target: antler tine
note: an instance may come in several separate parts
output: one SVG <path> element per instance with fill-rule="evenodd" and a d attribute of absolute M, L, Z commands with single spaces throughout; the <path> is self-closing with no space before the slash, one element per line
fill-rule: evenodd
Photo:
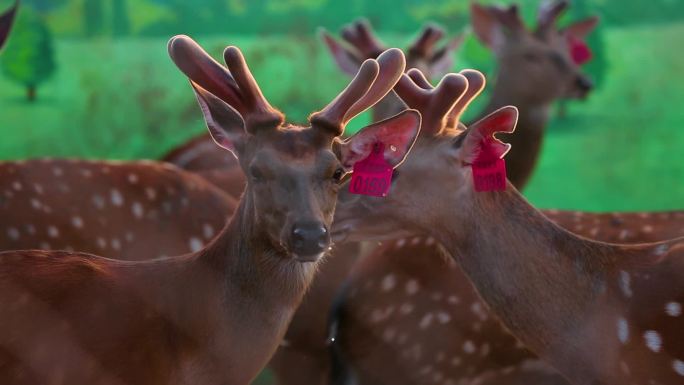
<path fill-rule="evenodd" d="M 356 76 L 344 90 L 329 104 L 322 110 L 310 116 L 310 122 L 329 129 L 336 135 L 341 135 L 347 123 L 356 116 L 372 106 L 384 97 L 390 92 L 405 69 L 405 58 L 400 49 L 390 49 L 381 54 L 377 60 L 369 59 L 363 63 Z"/>
<path fill-rule="evenodd" d="M 19 4 L 19 0 L 16 0 L 13 6 L 8 10 L 4 13 L 0 15 L 0 49 L 3 46 L 9 34 L 10 29 L 13 23 L 14 18 L 17 12 Z"/>
<path fill-rule="evenodd" d="M 341 37 L 358 50 L 363 56 L 363 58 L 375 58 L 385 51 L 384 44 L 376 37 L 371 25 L 366 19 L 360 19 L 342 29 Z"/>
<path fill-rule="evenodd" d="M 395 87 L 395 91 L 406 104 L 411 108 L 418 110 L 421 114 L 423 119 L 421 128 L 421 132 L 431 135 L 435 135 L 439 133 L 447 127 L 445 123 L 449 113 L 457 102 L 462 98 L 468 87 L 468 81 L 464 75 L 451 73 L 444 76 L 438 85 L 433 88 L 427 81 L 420 71 L 416 69 L 411 69 L 408 74 L 404 74 Z"/>
<path fill-rule="evenodd" d="M 409 54 L 413 54 L 419 56 L 428 56 L 433 50 L 436 43 L 445 36 L 445 31 L 440 27 L 434 24 L 428 24 L 423 28 L 421 32 L 415 40 L 409 47 L 408 50 Z"/>
<path fill-rule="evenodd" d="M 224 59 L 228 67 L 232 72 L 235 80 L 241 92 L 243 102 L 247 110 L 245 121 L 248 131 L 254 130 L 263 125 L 270 127 L 278 126 L 282 124 L 284 120 L 284 115 L 271 106 L 261 91 L 256 81 L 248 67 L 240 49 L 234 46 L 228 46 L 224 52 Z"/>
<path fill-rule="evenodd" d="M 460 72 L 468 81 L 468 86 L 460 100 L 454 105 L 447 118 L 447 127 L 454 128 L 458 124 L 463 113 L 475 98 L 483 91 L 486 84 L 486 78 L 481 72 L 471 69 L 467 69 Z"/>
<path fill-rule="evenodd" d="M 544 34 L 551 30 L 554 26 L 560 15 L 568 8 L 569 4 L 568 0 L 549 0 L 541 3 L 538 12 L 538 24 L 536 32 L 538 34 Z"/>
<path fill-rule="evenodd" d="M 179 69 L 192 81 L 233 107 L 241 114 L 246 114 L 247 110 L 242 100 L 238 86 L 230 72 L 223 66 L 217 62 L 207 53 L 193 40 L 187 36 L 179 35 L 171 38 L 168 44 L 168 51 L 171 58 Z"/>

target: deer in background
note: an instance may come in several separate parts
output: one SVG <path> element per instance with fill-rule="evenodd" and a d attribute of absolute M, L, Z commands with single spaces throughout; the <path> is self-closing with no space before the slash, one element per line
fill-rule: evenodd
<path fill-rule="evenodd" d="M 505 191 L 475 192 L 472 165 L 482 152 L 501 158 L 511 147 L 493 138 L 494 132 L 512 133 L 518 115 L 514 107 L 503 107 L 464 131 L 444 125 L 444 121 L 457 121 L 461 111 L 480 90 L 484 79 L 472 70 L 463 72 L 462 91 L 458 92 L 458 77 L 449 75 L 434 89 L 418 71 L 411 71 L 395 86 L 395 92 L 410 106 L 417 108 L 424 116 L 421 137 L 393 181 L 392 195 L 383 200 L 342 194 L 335 220 L 335 233 L 350 240 L 382 240 L 412 232 L 418 235 L 388 244 L 374 254 L 361 260 L 347 283 L 334 314 L 334 347 L 359 384 L 563 384 L 565 380 L 524 349 L 525 345 L 574 384 L 613 384 L 638 383 L 679 384 L 684 378 L 684 352 L 680 343 L 684 294 L 684 237 L 661 243 L 629 246 L 595 242 L 568 232 L 528 204 L 509 182 Z M 445 84 L 454 83 L 451 99 L 454 106 L 449 115 L 434 106 L 444 102 Z M 436 245 L 440 244 L 459 266 L 442 258 Z M 468 276 L 487 305 L 463 281 Z M 497 314 L 507 329 L 501 328 L 491 314 Z M 518 343 L 506 330 L 523 342 Z"/>
<path fill-rule="evenodd" d="M 118 261 L 81 253 L 28 250 L 0 253 L 0 301 L 4 310 L 0 318 L 0 377 L 2 384 L 54 383 L 87 384 L 247 384 L 257 375 L 277 346 L 322 257 L 330 246 L 329 229 L 340 182 L 356 161 L 366 158 L 378 142 L 387 149 L 382 155 L 390 165 L 398 165 L 414 142 L 420 123 L 420 115 L 412 110 L 365 128 L 345 142 L 337 140 L 348 121 L 377 102 L 390 91 L 405 67 L 402 53 L 395 49 L 363 64 L 356 77 L 327 107 L 311 116 L 309 127 L 286 125 L 282 114 L 267 103 L 237 47 L 227 47 L 224 56 L 228 69 L 217 63 L 192 40 L 182 36 L 171 39 L 168 50 L 174 62 L 189 78 L 215 143 L 238 156 L 242 170 L 249 175 L 246 190 L 233 217 L 212 242 L 201 250 L 183 256 L 132 262 Z"/>
<path fill-rule="evenodd" d="M 1 14 L 0 15 L 0 51 L 5 43 L 7 39 L 15 17 L 18 10 L 19 0 L 16 0 L 14 5 L 8 10 Z"/>
<path fill-rule="evenodd" d="M 179 255 L 198 250 L 212 240 L 238 205 L 235 200 L 201 177 L 161 162 L 121 162 L 45 159 L 0 163 L 0 250 L 44 249 L 86 252 L 122 260 Z"/>

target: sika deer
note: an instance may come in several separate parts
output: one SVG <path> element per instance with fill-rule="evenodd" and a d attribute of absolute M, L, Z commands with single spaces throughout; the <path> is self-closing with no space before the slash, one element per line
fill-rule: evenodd
<path fill-rule="evenodd" d="M 684 373 L 684 351 L 676 339 L 683 324 L 681 305 L 684 300 L 684 286 L 678 283 L 684 276 L 684 237 L 663 243 L 628 246 L 594 242 L 565 231 L 527 203 L 509 182 L 503 191 L 475 192 L 472 168 L 503 157 L 510 147 L 493 138 L 493 132 L 513 132 L 518 112 L 511 106 L 495 112 L 462 133 L 452 129 L 434 130 L 426 124 L 422 129 L 434 135 L 420 139 L 393 182 L 392 195 L 383 200 L 342 194 L 335 224 L 341 234 L 351 234 L 350 239 L 381 239 L 411 231 L 430 237 L 399 240 L 400 251 L 387 246 L 384 253 L 365 258 L 347 286 L 336 313 L 336 347 L 350 364 L 360 384 L 411 383 L 546 384 L 564 382 L 518 347 L 514 339 L 505 335 L 467 286 L 459 283 L 460 270 L 434 256 L 425 256 L 438 242 L 452 256 L 486 302 L 515 336 L 574 384 L 681 383 Z M 418 106 L 417 98 L 434 92 L 416 71 L 402 78 L 394 90 L 411 106 Z M 468 94 L 454 108 L 467 104 Z M 429 331 L 434 337 L 424 338 Z"/>
<path fill-rule="evenodd" d="M 235 200 L 201 177 L 161 162 L 114 162 L 47 159 L 0 163 L 0 250 L 45 249 L 86 252 L 122 260 L 179 255 L 198 250 L 212 239 L 224 225 L 237 206 Z"/>
<path fill-rule="evenodd" d="M 1 50 L 8 37 L 11 28 L 18 9 L 19 4 L 19 0 L 16 0 L 14 6 L 0 15 L 0 50 Z"/>
<path fill-rule="evenodd" d="M 173 61 L 189 77 L 211 134 L 218 145 L 234 153 L 249 176 L 245 192 L 233 217 L 211 244 L 194 254 L 139 262 L 123 262 L 80 253 L 33 251 L 0 252 L 0 304 L 5 311 L 0 315 L 0 381 L 4 384 L 50 383 L 83 384 L 247 384 L 256 376 L 276 347 L 322 256 L 330 246 L 328 228 L 332 219 L 339 183 L 355 162 L 368 156 L 376 144 L 385 145 L 384 160 L 394 166 L 401 162 L 414 141 L 421 120 L 418 113 L 410 110 L 386 121 L 369 126 L 345 142 L 337 141 L 348 121 L 378 101 L 389 91 L 405 68 L 402 53 L 392 49 L 375 60 L 366 61 L 350 85 L 323 110 L 310 116 L 310 127 L 284 125 L 284 117 L 265 100 L 237 47 L 228 47 L 224 54 L 228 69 L 221 66 L 188 37 L 174 37 L 168 47 Z"/>

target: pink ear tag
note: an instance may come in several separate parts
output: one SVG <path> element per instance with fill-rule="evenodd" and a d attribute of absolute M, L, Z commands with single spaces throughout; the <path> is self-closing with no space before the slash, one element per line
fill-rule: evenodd
<path fill-rule="evenodd" d="M 498 159 L 492 162 L 477 162 L 473 163 L 472 167 L 475 191 L 479 192 L 494 191 L 505 191 L 506 187 L 506 168 L 504 159 Z"/>
<path fill-rule="evenodd" d="M 354 164 L 353 168 L 353 172 L 349 187 L 349 192 L 355 194 L 381 197 L 385 197 L 389 192 L 393 171 L 393 167 L 384 159 L 384 145 L 381 143 L 375 143 L 374 147 L 368 157 Z"/>
<path fill-rule="evenodd" d="M 495 147 L 495 143 L 493 139 L 484 138 L 480 148 L 480 152 L 472 164 L 472 170 L 475 190 L 478 192 L 497 191 L 505 191 L 506 187 L 506 171 L 505 160 L 501 158 Z"/>
<path fill-rule="evenodd" d="M 574 63 L 578 65 L 581 65 L 589 61 L 593 57 L 593 53 L 589 47 L 584 41 L 573 36 L 568 36 L 568 43 L 571 57 Z"/>

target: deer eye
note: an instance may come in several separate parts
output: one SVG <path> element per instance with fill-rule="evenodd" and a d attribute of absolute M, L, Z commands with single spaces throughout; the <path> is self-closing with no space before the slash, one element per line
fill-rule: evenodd
<path fill-rule="evenodd" d="M 338 182 L 341 181 L 341 180 L 345 174 L 345 170 L 341 168 L 337 168 L 334 172 L 332 176 L 333 179 Z"/>

